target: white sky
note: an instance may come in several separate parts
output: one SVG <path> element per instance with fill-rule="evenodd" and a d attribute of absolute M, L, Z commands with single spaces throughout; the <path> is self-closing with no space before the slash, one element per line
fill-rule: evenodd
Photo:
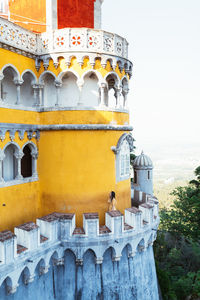
<path fill-rule="evenodd" d="M 136 145 L 140 151 L 143 147 L 146 153 L 151 155 L 151 149 L 150 144 L 158 148 L 161 143 L 166 143 L 171 147 L 180 143 L 180 148 L 190 144 L 198 143 L 200 157 L 200 0 L 104 0 L 103 7 L 103 29 L 117 33 L 127 38 L 129 45 L 129 59 L 133 62 L 134 66 L 133 76 L 131 80 L 129 98 L 129 105 L 131 112 L 131 123 L 134 128 L 133 134 L 136 140 Z"/>

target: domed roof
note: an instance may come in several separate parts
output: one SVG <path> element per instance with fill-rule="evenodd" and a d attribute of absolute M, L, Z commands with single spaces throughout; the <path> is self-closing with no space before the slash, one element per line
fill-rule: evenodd
<path fill-rule="evenodd" d="M 146 155 L 143 152 L 143 150 L 140 155 L 135 158 L 133 162 L 133 167 L 138 168 L 153 168 L 153 164 L 151 159 Z"/>

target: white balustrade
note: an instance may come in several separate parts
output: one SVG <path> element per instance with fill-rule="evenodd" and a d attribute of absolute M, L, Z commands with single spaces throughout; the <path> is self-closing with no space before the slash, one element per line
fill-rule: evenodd
<path fill-rule="evenodd" d="M 0 18 L 0 43 L 2 43 L 30 53 L 36 55 L 43 55 L 51 53 L 66 52 L 87 52 L 102 53 L 116 56 L 121 57 L 127 59 L 128 55 L 128 44 L 126 40 L 122 37 L 116 34 L 110 33 L 102 30 L 98 30 L 83 28 L 65 28 L 39 34 L 34 33 L 19 26 L 3 18 Z"/>

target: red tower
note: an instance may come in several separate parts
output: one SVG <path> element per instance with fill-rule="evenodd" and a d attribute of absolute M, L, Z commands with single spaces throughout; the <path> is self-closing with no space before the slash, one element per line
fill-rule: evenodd
<path fill-rule="evenodd" d="M 7 16 L 10 20 L 19 25 L 33 31 L 38 32 L 42 32 L 54 29 L 60 29 L 68 27 L 76 27 L 78 28 L 83 27 L 101 29 L 101 5 L 104 0 L 30 0 L 32 1 L 24 0 L 8 0 L 9 4 L 9 14 L 7 11 Z M 2 12 L 0 15 L 6 18 L 6 13 Z"/>
<path fill-rule="evenodd" d="M 57 11 L 58 19 L 58 29 L 64 28 L 67 27 L 83 27 L 94 28 L 94 4 L 95 0 L 58 0 L 58 13 Z"/>

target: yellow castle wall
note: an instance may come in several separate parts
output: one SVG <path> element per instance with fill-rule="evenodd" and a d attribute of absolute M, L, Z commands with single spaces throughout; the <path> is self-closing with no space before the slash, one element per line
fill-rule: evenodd
<path fill-rule="evenodd" d="M 39 182 L 31 182 L 27 183 L 21 184 L 5 187 L 0 188 L 0 217 L 1 215 L 0 224 L 0 230 L 11 229 L 16 226 L 29 221 L 34 220 L 40 211 L 40 200 Z M 18 144 L 22 148 L 24 144 L 28 142 L 29 140 L 26 132 L 23 140 L 20 140 L 18 132 L 15 135 L 14 142 Z M 9 134 L 7 131 L 4 141 L 0 141 L 0 149 L 4 150 L 3 149 L 8 142 L 10 142 Z M 31 142 L 35 143 L 38 146 L 35 138 L 32 138 Z"/>
<path fill-rule="evenodd" d="M 115 155 L 111 149 L 111 146 L 116 146 L 120 136 L 125 132 L 117 131 L 48 131 L 46 132 L 41 132 L 41 137 L 37 144 L 39 152 L 38 163 L 39 182 L 26 183 L 10 187 L 0 188 L 0 213 L 2 216 L 0 224 L 0 229 L 11 228 L 15 225 L 28 221 L 35 220 L 36 217 L 55 211 L 76 213 L 78 226 L 82 226 L 82 213 L 87 212 L 99 212 L 101 225 L 104 223 L 104 215 L 108 207 L 108 197 L 111 190 L 116 191 L 117 201 L 117 208 L 123 212 L 125 208 L 130 206 L 130 181 L 127 180 L 116 183 L 115 166 Z M 0 108 L 0 118 L 1 122 L 26 124 L 111 124 L 123 125 L 129 123 L 129 115 L 125 113 L 106 111 L 61 111 L 43 112 L 25 111 L 13 109 Z M 38 73 L 35 68 L 35 62 L 34 60 L 6 50 L 0 49 L 0 55 L 4 54 L 4 61 L 0 60 L 0 69 L 6 64 L 13 64 L 18 70 L 20 74 L 27 69 L 32 70 L 38 78 L 44 70 L 43 66 Z M 81 76 L 86 71 L 92 68 L 87 57 L 82 67 L 77 62 L 75 57 L 71 62 L 70 69 L 74 70 Z M 61 71 L 67 69 L 63 59 L 60 59 L 60 65 L 56 70 L 51 60 L 49 68 L 57 76 Z M 98 70 L 103 76 L 112 70 L 109 61 L 105 70 L 97 59 L 94 69 Z M 14 141 L 22 147 L 27 140 L 27 136 L 22 142 L 19 138 L 17 133 Z M 3 148 L 6 143 L 10 141 L 7 133 L 5 142 L 0 142 L 0 148 Z M 120 73 L 118 66 L 115 71 L 122 79 L 124 72 Z M 6 207 L 1 205 L 6 203 Z"/>
<path fill-rule="evenodd" d="M 47 214 L 54 211 L 65 212 L 71 212 L 76 213 L 78 226 L 82 225 L 82 213 L 87 212 L 99 212 L 100 216 L 100 222 L 104 224 L 104 214 L 108 207 L 108 199 L 110 191 L 115 190 L 117 199 L 117 208 L 123 212 L 125 208 L 130 207 L 130 180 L 126 180 L 116 184 L 115 159 L 115 155 L 111 148 L 117 144 L 122 132 L 112 131 L 68 131 L 52 132 L 48 132 L 42 132 L 39 145 L 39 149 L 40 153 L 39 157 L 38 166 L 41 190 L 41 198 L 42 214 Z"/>

